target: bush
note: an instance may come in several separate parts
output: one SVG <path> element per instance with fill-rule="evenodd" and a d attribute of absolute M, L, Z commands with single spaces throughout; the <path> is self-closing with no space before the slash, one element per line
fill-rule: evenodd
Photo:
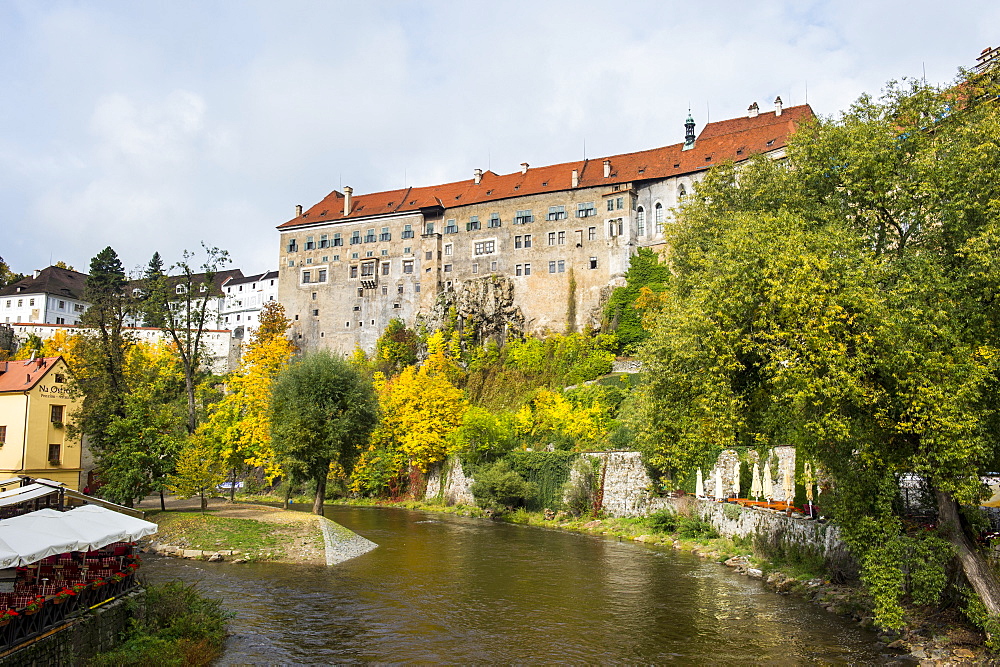
<path fill-rule="evenodd" d="M 509 462 L 501 460 L 490 466 L 483 468 L 476 474 L 476 479 L 470 490 L 481 508 L 501 512 L 524 506 L 529 498 L 533 497 L 537 492 L 537 485 L 527 482 L 518 473 L 511 469 Z"/>
<path fill-rule="evenodd" d="M 147 585 L 147 595 L 142 609 L 138 611 L 124 643 L 114 650 L 94 657 L 89 664 L 96 667 L 143 666 L 158 667 L 198 665 L 211 665 L 221 656 L 223 643 L 226 635 L 226 619 L 232 615 L 222 609 L 220 601 L 204 597 L 198 591 L 195 585 L 177 581 L 159 585 Z"/>
<path fill-rule="evenodd" d="M 660 510 L 650 515 L 649 520 L 652 530 L 657 533 L 672 533 L 677 530 L 678 518 L 674 513 L 668 510 Z"/>

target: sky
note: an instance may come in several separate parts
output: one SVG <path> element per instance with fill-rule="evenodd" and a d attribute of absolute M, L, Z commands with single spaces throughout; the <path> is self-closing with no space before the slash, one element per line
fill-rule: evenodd
<path fill-rule="evenodd" d="M 293 217 L 296 203 L 307 207 L 349 184 L 357 194 L 468 179 L 477 167 L 510 174 L 524 161 L 538 166 L 681 143 L 689 106 L 697 124 L 743 115 L 752 101 L 768 111 L 779 94 L 787 107 L 808 102 L 819 115 L 834 116 L 864 93 L 878 95 L 887 81 L 907 77 L 947 84 L 986 47 L 1000 45 L 1000 3 L 995 0 L 822 1 L 602 2 L 590 1 L 445 1 L 149 0 L 101 1 L 0 0 L 0 254 L 15 271 L 26 273 L 61 260 L 85 272 L 92 257 L 110 244 L 129 271 L 139 271 L 157 250 L 169 265 L 205 244 L 229 251 L 231 265 L 248 275 L 278 268 L 278 225 Z"/>

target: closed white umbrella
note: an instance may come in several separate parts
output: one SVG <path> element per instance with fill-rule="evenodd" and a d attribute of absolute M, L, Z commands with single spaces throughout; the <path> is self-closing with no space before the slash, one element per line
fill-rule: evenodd
<path fill-rule="evenodd" d="M 752 476 L 752 484 L 750 494 L 755 500 L 759 500 L 762 495 L 762 486 L 758 462 L 755 461 L 753 465 Z"/>
<path fill-rule="evenodd" d="M 740 483 L 741 465 L 739 460 L 737 459 L 734 465 L 732 492 L 733 497 L 738 498 L 740 493 Z"/>
<path fill-rule="evenodd" d="M 790 462 L 786 462 L 783 478 L 783 489 L 786 503 L 792 503 L 794 498 L 794 486 L 791 466 Z"/>
<path fill-rule="evenodd" d="M 703 478 L 703 474 L 701 468 L 699 467 L 696 472 L 696 484 L 695 495 L 698 497 L 704 497 L 705 495 Z"/>
<path fill-rule="evenodd" d="M 715 471 L 715 500 L 723 500 L 724 498 L 722 480 L 722 473 L 721 468 L 717 464 Z"/>
<path fill-rule="evenodd" d="M 768 459 L 764 465 L 762 485 L 762 495 L 770 502 L 773 497 L 773 483 L 771 473 L 770 463 Z"/>

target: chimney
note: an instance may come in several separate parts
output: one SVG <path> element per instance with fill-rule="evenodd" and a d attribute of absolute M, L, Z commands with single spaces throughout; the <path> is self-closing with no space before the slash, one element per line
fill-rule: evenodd
<path fill-rule="evenodd" d="M 530 163 L 524 162 L 520 163 L 521 168 L 521 172 L 522 174 L 526 174 L 528 170 L 529 164 Z"/>
<path fill-rule="evenodd" d="M 474 181 L 477 185 L 481 183 L 483 171 L 478 168 L 474 170 Z"/>
<path fill-rule="evenodd" d="M 780 96 L 777 96 L 774 101 L 775 111 L 775 115 L 776 117 L 781 115 L 783 110 L 783 104 Z"/>
<path fill-rule="evenodd" d="M 579 183 L 579 175 L 578 170 L 574 169 L 572 172 L 571 181 L 573 189 L 574 188 L 578 187 Z"/>
<path fill-rule="evenodd" d="M 302 216 L 303 208 L 301 204 L 295 206 L 295 213 L 296 217 L 300 217 Z"/>
<path fill-rule="evenodd" d="M 603 161 L 603 174 L 604 178 L 609 178 L 611 174 L 611 162 L 608 158 Z"/>
<path fill-rule="evenodd" d="M 41 271 L 37 269 L 36 268 L 33 272 L 33 278 L 36 279 L 39 277 Z"/>
<path fill-rule="evenodd" d="M 759 114 L 759 109 L 758 104 L 755 102 L 748 107 L 748 118 L 756 118 Z"/>
<path fill-rule="evenodd" d="M 344 216 L 346 217 L 350 215 L 352 202 L 352 197 L 353 189 L 349 186 L 344 186 Z"/>

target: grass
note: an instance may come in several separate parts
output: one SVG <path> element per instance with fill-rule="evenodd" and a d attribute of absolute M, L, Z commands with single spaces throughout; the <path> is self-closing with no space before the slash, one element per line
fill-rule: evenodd
<path fill-rule="evenodd" d="M 277 525 L 249 519 L 216 516 L 209 512 L 169 512 L 156 514 L 153 518 L 159 526 L 159 541 L 189 549 L 205 550 L 231 549 L 240 551 L 241 557 L 251 560 L 266 560 L 283 556 L 284 533 L 296 529 L 295 525 Z"/>

